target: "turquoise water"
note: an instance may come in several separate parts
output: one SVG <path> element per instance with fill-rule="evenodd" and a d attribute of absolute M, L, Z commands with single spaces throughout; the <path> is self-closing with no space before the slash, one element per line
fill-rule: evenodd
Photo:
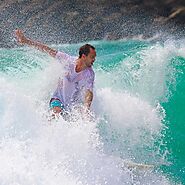
<path fill-rule="evenodd" d="M 121 41 L 95 41 L 89 42 L 96 47 L 97 57 L 94 68 L 96 74 L 94 96 L 92 108 L 96 118 L 92 121 L 84 121 L 79 113 L 75 113 L 77 117 L 76 123 L 68 123 L 61 119 L 50 124 L 46 118 L 49 98 L 56 85 L 58 77 L 62 75 L 64 70 L 62 65 L 57 64 L 55 60 L 44 54 L 28 47 L 9 49 L 0 49 L 0 79 L 1 85 L 0 90 L 0 144 L 1 148 L 0 155 L 0 161 L 5 170 L 0 172 L 0 181 L 4 184 L 10 184 L 14 182 L 20 184 L 57 184 L 62 180 L 64 184 L 185 184 L 185 142 L 184 127 L 185 117 L 183 113 L 185 109 L 184 101 L 185 81 L 185 47 L 181 41 L 172 41 L 164 43 L 157 43 L 141 40 L 125 40 Z M 128 160 L 138 163 L 155 165 L 154 170 L 140 171 L 125 168 L 120 174 L 120 160 Z M 73 55 L 77 55 L 77 50 L 83 43 L 75 44 L 53 45 L 53 47 Z"/>
<path fill-rule="evenodd" d="M 184 185 L 185 179 L 185 160 L 183 156 L 184 156 L 185 152 L 184 141 L 185 143 L 184 127 L 185 117 L 183 111 L 185 110 L 185 106 L 184 102 L 185 98 L 184 96 L 185 84 L 185 67 L 184 63 L 185 61 L 183 57 L 179 56 L 172 58 L 172 64 L 176 70 L 177 72 L 175 75 L 176 82 L 175 85 L 175 89 L 174 87 L 170 87 L 171 93 L 171 95 L 168 101 L 169 102 L 161 103 L 164 108 L 166 112 L 165 124 L 168 126 L 168 130 L 166 131 L 165 138 L 164 138 L 167 143 L 168 150 L 171 152 L 169 159 L 172 163 L 165 171 L 167 171 L 173 175 L 175 177 L 181 180 L 182 181 Z"/>

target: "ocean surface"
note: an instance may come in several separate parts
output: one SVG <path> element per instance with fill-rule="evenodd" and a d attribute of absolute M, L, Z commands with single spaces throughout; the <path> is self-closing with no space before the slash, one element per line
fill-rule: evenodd
<path fill-rule="evenodd" d="M 97 57 L 93 67 L 96 75 L 91 117 L 85 118 L 82 112 L 75 110 L 71 113 L 71 119 L 66 120 L 61 117 L 53 121 L 48 121 L 49 111 L 48 103 L 52 93 L 56 87 L 58 78 L 63 76 L 65 72 L 63 65 L 59 64 L 52 58 L 46 54 L 29 47 L 19 47 L 11 49 L 0 48 L 0 167 L 0 185 L 121 185 L 126 184 L 130 185 L 141 184 L 154 185 L 185 184 L 185 94 L 185 42 L 181 40 L 169 40 L 165 42 L 156 42 L 144 40 L 124 40 L 117 41 L 94 41 L 88 42 L 96 47 Z M 63 51 L 72 55 L 78 55 L 78 49 L 83 43 L 77 44 L 52 45 L 50 46 Z M 144 164 L 152 166 L 144 166 Z"/>

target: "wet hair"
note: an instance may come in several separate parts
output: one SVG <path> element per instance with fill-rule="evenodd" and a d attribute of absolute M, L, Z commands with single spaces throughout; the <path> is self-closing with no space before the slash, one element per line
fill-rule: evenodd
<path fill-rule="evenodd" d="M 90 48 L 94 50 L 95 50 L 95 46 L 94 48 L 93 46 L 89 44 L 86 44 L 82 46 L 79 48 L 79 58 L 81 58 L 83 53 L 84 54 L 85 54 L 87 57 L 90 52 Z"/>

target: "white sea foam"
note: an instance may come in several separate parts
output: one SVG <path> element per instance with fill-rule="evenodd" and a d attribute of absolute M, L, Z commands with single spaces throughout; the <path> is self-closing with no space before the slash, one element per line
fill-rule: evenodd
<path fill-rule="evenodd" d="M 139 171 L 127 168 L 124 164 L 124 160 L 130 159 L 145 163 L 144 158 L 148 155 L 145 146 L 152 149 L 155 139 L 160 133 L 162 126 L 163 112 L 161 112 L 161 107 L 153 104 L 144 97 L 138 96 L 131 91 L 123 89 L 106 87 L 106 89 L 104 84 L 99 84 L 100 88 L 95 91 L 95 98 L 93 104 L 94 110 L 96 114 L 95 118 L 91 120 L 86 119 L 81 115 L 75 115 L 75 121 L 66 121 L 61 118 L 56 121 L 48 121 L 46 114 L 47 113 L 49 97 L 56 84 L 58 76 L 63 75 L 63 68 L 54 63 L 48 65 L 41 71 L 36 74 L 31 79 L 20 79 L 15 81 L 4 78 L 0 78 L 1 85 L 0 90 L 0 162 L 1 166 L 0 175 L 0 181 L 2 185 L 22 185 L 41 184 L 54 185 L 58 184 L 65 185 L 75 185 L 132 184 L 171 184 L 162 174 L 150 170 L 144 171 Z M 106 80 L 106 75 L 98 73 L 96 81 L 102 81 L 101 77 Z M 154 149 L 152 154 L 149 158 L 159 155 Z M 117 80 L 116 74 L 111 80 Z M 104 130 L 109 135 L 103 135 Z M 151 160 L 147 159 L 150 162 L 156 162 Z M 144 157 L 140 157 L 141 152 Z M 138 148 L 141 151 L 137 152 Z"/>

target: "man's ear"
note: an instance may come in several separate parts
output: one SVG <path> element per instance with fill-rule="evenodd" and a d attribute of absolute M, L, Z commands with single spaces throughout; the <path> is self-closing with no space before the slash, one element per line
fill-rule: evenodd
<path fill-rule="evenodd" d="M 82 58 L 85 58 L 87 56 L 84 54 L 82 54 Z"/>

